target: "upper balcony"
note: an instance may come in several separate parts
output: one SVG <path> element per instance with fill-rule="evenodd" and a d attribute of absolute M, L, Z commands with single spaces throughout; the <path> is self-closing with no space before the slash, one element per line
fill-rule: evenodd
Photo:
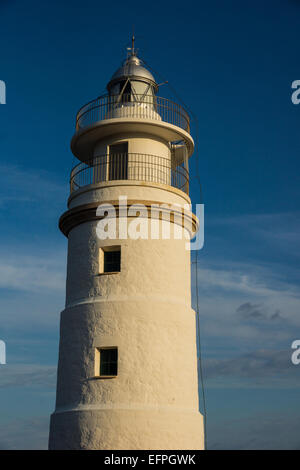
<path fill-rule="evenodd" d="M 93 156 L 93 149 L 99 138 L 104 138 L 116 132 L 146 132 L 150 134 L 158 136 L 170 142 L 185 140 L 189 156 L 193 153 L 194 143 L 190 133 L 190 117 L 186 110 L 180 105 L 168 99 L 160 97 L 154 94 L 142 94 L 130 93 L 132 94 L 103 95 L 88 103 L 79 110 L 76 117 L 76 132 L 71 143 L 71 147 L 74 154 L 82 161 L 89 161 Z"/>
<path fill-rule="evenodd" d="M 189 133 L 190 131 L 190 117 L 183 107 L 173 101 L 157 96 L 151 96 L 146 94 L 140 95 L 133 94 L 123 95 L 110 95 L 106 94 L 99 97 L 83 106 L 78 112 L 76 118 L 76 132 L 95 123 L 109 119 L 120 118 L 127 118 L 150 119 L 161 121 L 177 126 Z"/>

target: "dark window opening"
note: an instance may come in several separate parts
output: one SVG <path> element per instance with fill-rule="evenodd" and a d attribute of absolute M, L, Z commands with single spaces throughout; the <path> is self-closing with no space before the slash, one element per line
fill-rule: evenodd
<path fill-rule="evenodd" d="M 116 348 L 102 348 L 104 349 L 100 349 L 100 376 L 116 376 L 118 371 L 118 349 Z"/>
<path fill-rule="evenodd" d="M 104 251 L 104 273 L 115 272 L 120 272 L 121 264 L 121 254 L 120 250 L 116 250 L 112 251 Z"/>
<path fill-rule="evenodd" d="M 128 142 L 124 142 L 126 143 L 116 144 L 109 146 L 109 180 L 124 180 L 128 179 Z"/>
<path fill-rule="evenodd" d="M 131 84 L 128 80 L 127 83 L 124 80 L 123 82 L 120 83 L 120 93 L 121 93 L 123 89 L 123 92 L 121 98 L 121 102 L 125 103 L 131 101 L 131 95 L 132 91 Z M 126 83 L 125 89 L 124 86 L 125 84 Z"/>

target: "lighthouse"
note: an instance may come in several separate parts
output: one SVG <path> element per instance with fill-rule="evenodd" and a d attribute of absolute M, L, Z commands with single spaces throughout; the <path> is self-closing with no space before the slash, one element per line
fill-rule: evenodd
<path fill-rule="evenodd" d="M 195 233 L 200 224 L 190 209 L 188 162 L 194 151 L 189 115 L 179 104 L 159 96 L 159 86 L 151 73 L 136 53 L 133 41 L 126 58 L 107 84 L 107 93 L 86 104 L 77 112 L 75 132 L 71 142 L 71 149 L 78 162 L 71 172 L 68 210 L 60 217 L 59 228 L 68 239 L 68 252 L 65 308 L 61 314 L 59 356 L 55 412 L 51 415 L 49 449 L 97 449 L 101 450 L 142 449 L 204 449 L 203 418 L 199 411 L 195 312 L 191 307 L 191 264 L 186 233 Z M 114 229 L 105 236 L 104 224 Z M 167 222 L 171 228 L 167 237 L 164 228 Z M 184 216 L 178 216 L 181 208 L 185 208 Z M 150 230 L 151 221 L 157 230 Z M 184 236 L 177 236 L 181 228 Z M 138 231 L 139 225 L 147 229 Z"/>

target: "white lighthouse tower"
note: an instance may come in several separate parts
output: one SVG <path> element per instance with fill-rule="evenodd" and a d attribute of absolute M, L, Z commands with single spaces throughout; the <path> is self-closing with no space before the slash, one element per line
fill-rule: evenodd
<path fill-rule="evenodd" d="M 76 130 L 71 143 L 72 152 L 80 161 L 71 172 L 70 191 L 67 211 L 60 217 L 60 229 L 68 238 L 68 258 L 65 308 L 61 315 L 60 337 L 56 408 L 51 417 L 49 449 L 204 449 L 203 419 L 199 412 L 195 313 L 191 307 L 191 280 L 190 251 L 186 249 L 187 240 L 182 237 L 165 237 L 161 231 L 165 215 L 170 215 L 171 226 L 175 229 L 183 224 L 183 219 L 176 217 L 168 207 L 182 207 L 191 202 L 188 194 L 189 186 L 188 159 L 193 154 L 194 144 L 190 133 L 189 116 L 181 106 L 157 95 L 158 86 L 153 76 L 136 55 L 133 44 L 127 58 L 108 83 L 107 94 L 96 99 L 80 109 L 76 119 Z M 128 215 L 127 223 L 151 219 L 151 207 L 164 205 L 158 216 L 159 236 L 126 237 L 117 223 L 116 238 L 101 239 L 97 234 L 98 205 L 108 204 L 115 209 L 116 223 Z M 189 211 L 185 218 L 193 230 L 197 230 L 198 220 Z M 141 212 L 131 210 L 134 204 L 147 209 Z"/>

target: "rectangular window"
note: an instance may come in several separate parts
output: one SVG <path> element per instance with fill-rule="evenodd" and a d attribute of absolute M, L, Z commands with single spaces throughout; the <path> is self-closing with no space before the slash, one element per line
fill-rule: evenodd
<path fill-rule="evenodd" d="M 117 376 L 118 370 L 118 349 L 115 347 L 111 348 L 101 348 L 99 349 L 100 357 L 100 376 L 104 376 L 108 377 L 113 376 Z"/>
<path fill-rule="evenodd" d="M 128 179 L 128 142 L 117 144 L 109 145 L 109 180 L 124 180 Z"/>
<path fill-rule="evenodd" d="M 112 246 L 100 248 L 99 253 L 99 274 L 113 273 L 117 273 L 121 271 L 121 246 Z"/>
<path fill-rule="evenodd" d="M 120 272 L 120 251 L 107 251 L 105 252 L 104 253 L 104 272 Z"/>

